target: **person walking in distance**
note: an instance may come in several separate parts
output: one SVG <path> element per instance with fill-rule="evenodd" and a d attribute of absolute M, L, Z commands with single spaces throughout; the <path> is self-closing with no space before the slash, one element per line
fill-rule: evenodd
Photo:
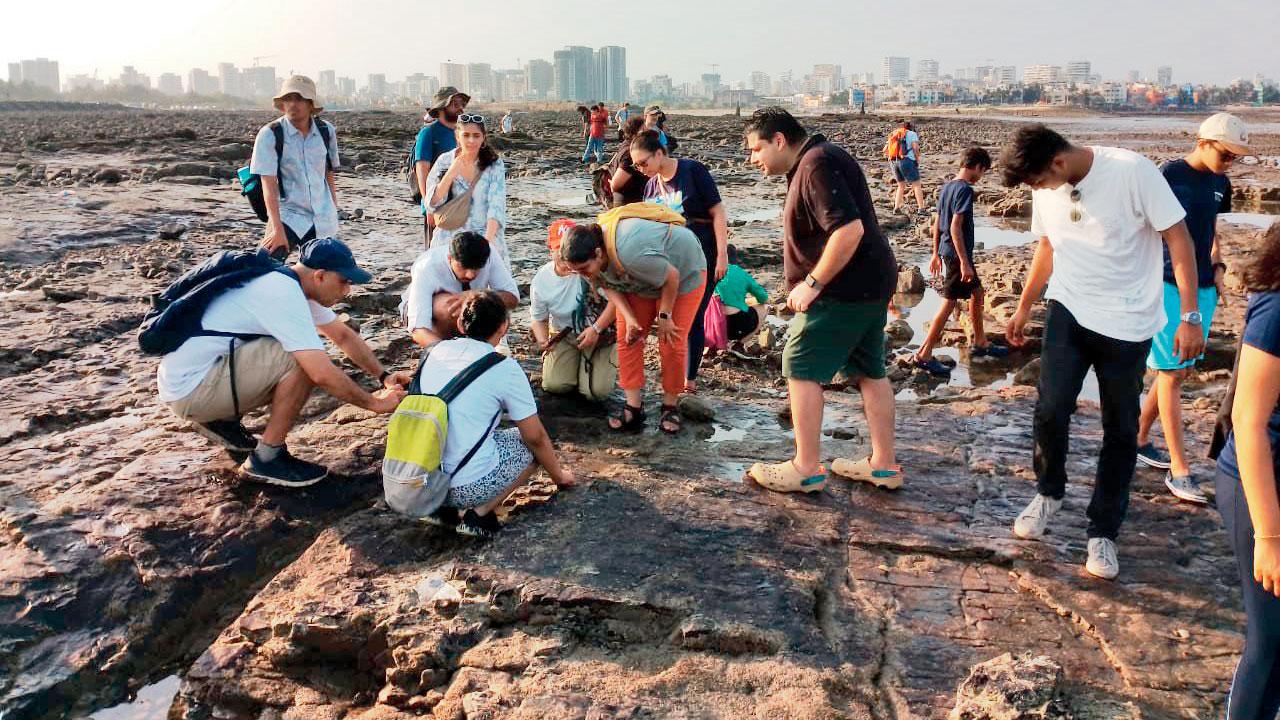
<path fill-rule="evenodd" d="M 1033 189 L 1032 232 L 1040 238 L 1018 305 L 1005 330 L 1010 343 L 1020 347 L 1032 304 L 1044 293 L 1048 304 L 1043 336 L 1039 390 L 1033 429 L 1037 494 L 1013 523 L 1013 533 L 1024 540 L 1041 538 L 1064 501 L 1070 419 L 1088 369 L 1095 370 L 1101 399 L 1103 438 L 1088 515 L 1086 572 L 1103 579 L 1113 579 L 1120 573 L 1116 541 L 1125 516 L 1137 455 L 1138 414 L 1144 362 L 1154 336 L 1164 324 L 1160 254 L 1161 238 L 1168 247 L 1179 293 L 1180 324 L 1175 334 L 1174 350 L 1181 362 L 1199 355 L 1204 343 L 1196 297 L 1195 253 L 1183 219 L 1186 213 L 1153 162 L 1134 152 L 1118 148 L 1075 145 L 1051 129 L 1041 124 L 1022 126 L 1002 151 L 1000 163 L 1005 186 L 1029 185 Z"/>

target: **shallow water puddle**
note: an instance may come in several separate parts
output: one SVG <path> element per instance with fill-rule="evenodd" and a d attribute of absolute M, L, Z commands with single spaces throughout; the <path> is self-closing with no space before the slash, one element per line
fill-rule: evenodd
<path fill-rule="evenodd" d="M 135 700 L 98 711 L 89 716 L 91 720 L 166 720 L 181 683 L 180 678 L 176 675 L 171 675 L 156 683 L 144 687 L 139 691 Z"/>

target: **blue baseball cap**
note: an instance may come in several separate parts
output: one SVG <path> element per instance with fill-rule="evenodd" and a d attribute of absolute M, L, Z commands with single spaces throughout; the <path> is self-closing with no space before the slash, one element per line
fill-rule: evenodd
<path fill-rule="evenodd" d="M 372 274 L 357 265 L 348 246 L 335 238 L 325 238 L 315 240 L 306 245 L 301 254 L 300 261 L 303 265 L 311 269 L 332 271 L 339 273 L 352 283 L 361 284 L 369 282 L 372 278 Z"/>

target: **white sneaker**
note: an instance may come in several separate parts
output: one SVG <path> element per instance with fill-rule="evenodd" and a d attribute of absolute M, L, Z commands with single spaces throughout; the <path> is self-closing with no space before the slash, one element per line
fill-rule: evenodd
<path fill-rule="evenodd" d="M 1015 520 L 1013 531 L 1016 536 L 1023 539 L 1038 539 L 1044 536 L 1049 519 L 1062 507 L 1063 501 L 1038 494 L 1036 496 Z"/>
<path fill-rule="evenodd" d="M 1086 563 L 1086 569 L 1090 574 L 1102 579 L 1111 580 L 1118 576 L 1119 568 L 1116 546 L 1113 540 L 1103 538 L 1091 538 L 1088 542 L 1088 559 Z"/>
<path fill-rule="evenodd" d="M 1208 504 L 1208 498 L 1195 482 L 1192 476 L 1175 476 L 1171 471 L 1166 473 L 1165 485 L 1174 496 L 1185 501 L 1202 504 Z"/>

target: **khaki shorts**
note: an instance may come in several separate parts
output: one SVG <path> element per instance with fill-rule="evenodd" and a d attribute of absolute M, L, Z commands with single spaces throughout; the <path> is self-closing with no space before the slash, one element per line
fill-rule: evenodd
<path fill-rule="evenodd" d="M 610 395 L 617 383 L 618 371 L 618 359 L 616 342 L 606 347 L 597 345 L 591 353 L 583 354 L 573 343 L 574 336 L 570 334 L 557 343 L 543 358 L 542 389 L 555 394 L 577 391 L 589 400 L 601 401 Z"/>
<path fill-rule="evenodd" d="M 270 403 L 276 386 L 287 374 L 298 367 L 291 353 L 285 352 L 279 342 L 272 338 L 262 338 L 240 345 L 235 351 L 235 371 L 240 415 Z M 214 364 L 194 391 L 186 397 L 167 404 L 179 418 L 195 422 L 237 419 L 231 388 L 231 375 L 229 357 L 224 355 Z"/>

